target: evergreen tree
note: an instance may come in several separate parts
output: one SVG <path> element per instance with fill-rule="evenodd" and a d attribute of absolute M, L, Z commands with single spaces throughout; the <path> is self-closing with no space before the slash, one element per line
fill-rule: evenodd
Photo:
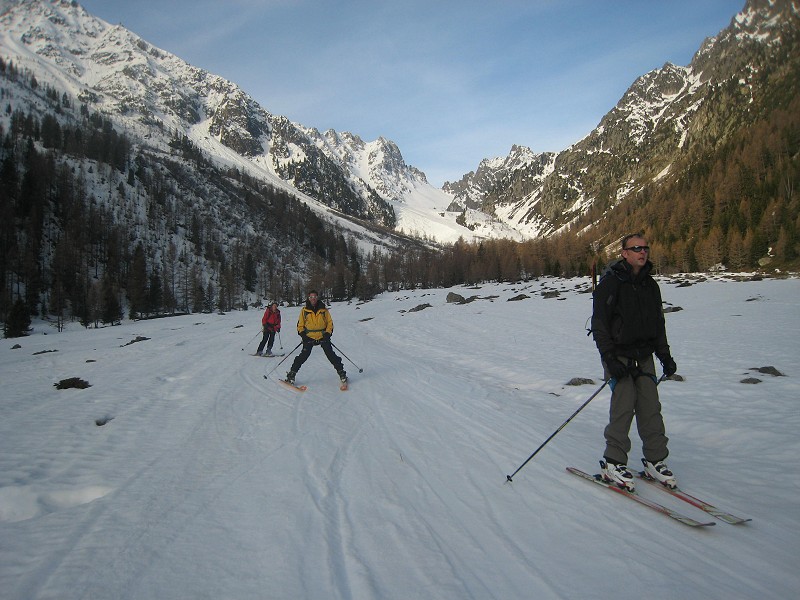
<path fill-rule="evenodd" d="M 210 313 L 214 311 L 215 289 L 211 281 L 209 280 L 205 294 L 204 299 L 202 310 L 206 313 Z"/>
<path fill-rule="evenodd" d="M 107 273 L 103 278 L 102 283 L 102 300 L 101 319 L 104 324 L 114 324 L 121 321 L 123 314 L 122 306 L 119 301 L 118 293 L 113 284 L 112 279 Z"/>
<path fill-rule="evenodd" d="M 256 273 L 255 262 L 251 252 L 247 252 L 245 256 L 244 274 L 243 274 L 245 290 L 252 292 L 256 290 L 255 284 L 257 279 Z"/>
<path fill-rule="evenodd" d="M 148 314 L 160 314 L 163 310 L 163 292 L 161 280 L 158 270 L 154 269 L 150 276 L 150 281 L 148 289 Z"/>
<path fill-rule="evenodd" d="M 141 241 L 136 247 L 134 253 L 128 280 L 128 295 L 130 302 L 129 315 L 131 319 L 135 319 L 143 315 L 147 310 L 147 285 L 148 281 L 147 274 L 147 268 L 144 250 Z"/>
<path fill-rule="evenodd" d="M 28 308 L 22 299 L 17 299 L 14 303 L 10 311 L 4 327 L 4 334 L 6 338 L 20 337 L 26 335 L 31 325 L 31 321 Z"/>
<path fill-rule="evenodd" d="M 195 284 L 193 297 L 192 312 L 196 313 L 200 313 L 204 311 L 206 304 L 206 296 L 204 286 L 199 282 Z"/>

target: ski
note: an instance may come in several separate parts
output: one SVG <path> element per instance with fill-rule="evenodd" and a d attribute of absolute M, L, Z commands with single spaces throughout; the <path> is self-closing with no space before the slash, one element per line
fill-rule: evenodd
<path fill-rule="evenodd" d="M 659 488 L 673 496 L 690 504 L 702 510 L 712 516 L 730 524 L 736 525 L 746 523 L 753 519 L 740 517 L 721 510 L 714 506 L 678 488 L 670 488 L 662 484 L 651 477 L 643 471 L 636 472 L 636 473 L 638 478 L 654 486 Z"/>
<path fill-rule="evenodd" d="M 342 391 L 346 391 L 349 389 L 349 385 L 347 381 L 343 382 L 341 382 L 340 385 L 339 389 Z"/>
<path fill-rule="evenodd" d="M 299 386 L 292 384 L 282 379 L 277 379 L 278 382 L 286 387 L 295 390 L 293 391 L 304 392 L 307 390 L 307 386 L 303 385 Z M 270 380 L 268 376 L 267 375 L 263 375 L 264 379 Z"/>
<path fill-rule="evenodd" d="M 601 475 L 591 475 L 573 467 L 567 467 L 567 471 L 575 475 L 602 486 L 610 490 L 618 493 L 684 524 L 693 527 L 701 527 L 714 526 L 716 522 L 701 522 L 684 515 L 663 505 L 643 497 L 634 492 L 629 492 L 618 487 L 603 480 Z"/>
<path fill-rule="evenodd" d="M 285 355 L 285 353 L 275 353 L 258 355 L 257 353 L 253 353 L 255 354 L 251 354 L 251 356 L 266 358 L 280 357 Z"/>
<path fill-rule="evenodd" d="M 296 385 L 282 379 L 278 379 L 278 382 L 287 387 L 296 391 L 304 392 L 308 389 L 306 385 Z"/>

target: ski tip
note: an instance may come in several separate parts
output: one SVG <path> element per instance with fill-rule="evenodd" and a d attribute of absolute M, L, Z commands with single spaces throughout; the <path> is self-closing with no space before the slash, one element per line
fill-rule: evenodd
<path fill-rule="evenodd" d="M 280 384 L 293 390 L 303 392 L 308 389 L 306 385 L 295 385 L 283 379 L 276 379 Z"/>

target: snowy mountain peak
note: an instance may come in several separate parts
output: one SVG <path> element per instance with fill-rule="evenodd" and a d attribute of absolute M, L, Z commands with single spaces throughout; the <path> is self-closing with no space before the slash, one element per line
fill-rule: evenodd
<path fill-rule="evenodd" d="M 65 87 L 81 100 L 104 112 L 114 115 L 127 130 L 152 135 L 154 127 L 167 127 L 192 133 L 192 126 L 211 118 L 209 125 L 224 146 L 228 142 L 226 126 L 220 124 L 224 117 L 236 117 L 230 106 L 240 103 L 252 111 L 256 104 L 234 84 L 190 65 L 172 54 L 154 47 L 120 25 L 112 25 L 87 13 L 79 4 L 63 0 L 52 2 L 24 0 L 7 2 L 8 11 L 3 14 L 3 44 L 9 51 L 9 59 L 32 70 L 39 79 L 58 87 Z M 243 128 L 256 137 L 266 129 L 233 118 L 231 130 Z M 263 109 L 259 115 L 263 121 L 267 116 Z"/>
<path fill-rule="evenodd" d="M 800 3 L 796 0 L 748 0 L 744 10 L 734 17 L 731 23 L 731 30 L 739 34 L 750 35 L 754 36 L 780 38 L 780 32 L 792 19 L 800 17 Z"/>
<path fill-rule="evenodd" d="M 168 153 L 171 133 L 177 131 L 224 168 L 234 168 L 296 193 L 322 214 L 327 214 L 322 205 L 383 226 L 402 226 L 393 214 L 393 204 L 412 203 L 422 194 L 421 204 L 428 205 L 430 196 L 445 195 L 428 184 L 423 173 L 406 165 L 396 144 L 382 137 L 369 144 L 353 133 L 319 132 L 271 114 L 235 84 L 191 65 L 169 53 L 154 47 L 120 25 L 113 26 L 87 13 L 78 3 L 65 1 L 4 0 L 0 41 L 3 56 L 20 68 L 31 70 L 40 82 L 65 91 L 92 110 L 109 115 L 119 127 L 141 143 Z M 436 204 L 447 205 L 446 199 Z"/>
<path fill-rule="evenodd" d="M 454 195 L 453 210 L 476 209 L 495 215 L 519 231 L 535 235 L 548 235 L 575 223 L 596 207 L 605 212 L 649 182 L 659 181 L 690 147 L 696 152 L 712 153 L 729 137 L 776 108 L 784 91 L 794 89 L 793 55 L 800 26 L 800 0 L 749 0 L 741 13 L 732 18 L 730 25 L 716 36 L 707 38 L 687 67 L 669 63 L 638 78 L 589 135 L 557 155 L 532 156 L 515 146 L 506 158 L 484 159 L 475 170 L 454 183 L 447 182 L 443 188 Z"/>
<path fill-rule="evenodd" d="M 587 137 L 559 154 L 533 152 L 529 147 L 514 145 L 507 156 L 481 160 L 476 170 L 438 190 L 428 183 L 424 173 L 406 163 L 396 143 L 381 136 L 369 143 L 354 133 L 328 130 L 323 133 L 269 113 L 236 84 L 196 67 L 152 45 L 120 25 L 113 26 L 87 13 L 77 2 L 66 0 L 0 0 L 0 50 L 3 58 L 106 117 L 137 144 L 169 155 L 173 135 L 184 136 L 217 166 L 242 172 L 298 197 L 319 214 L 329 216 L 331 208 L 345 216 L 444 242 L 488 236 L 534 237 L 552 234 L 584 215 L 592 206 L 613 204 L 636 188 L 636 181 L 651 179 L 665 170 L 680 150 L 697 143 L 713 144 L 753 117 L 749 106 L 772 80 L 758 75 L 785 57 L 773 48 L 792 41 L 798 26 L 799 0 L 749 0 L 727 29 L 706 41 L 686 68 L 669 63 L 640 77 Z M 740 84 L 744 93 L 732 94 L 721 107 L 719 95 Z"/>

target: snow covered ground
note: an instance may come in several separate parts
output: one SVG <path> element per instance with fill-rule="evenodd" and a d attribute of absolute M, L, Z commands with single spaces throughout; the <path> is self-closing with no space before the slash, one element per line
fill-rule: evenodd
<path fill-rule="evenodd" d="M 633 598 L 788 599 L 800 593 L 800 468 L 800 280 L 736 281 L 710 280 L 686 287 L 662 279 L 664 301 L 684 310 L 667 313 L 668 333 L 683 382 L 667 381 L 660 388 L 672 453 L 669 462 L 684 489 L 753 522 L 693 529 L 566 473 L 569 464 L 594 472 L 602 452 L 609 393 L 606 388 L 508 484 L 505 479 L 601 385 L 598 354 L 583 327 L 592 309 L 587 279 L 545 279 L 528 283 L 453 290 L 476 301 L 446 304 L 447 289 L 385 294 L 366 304 L 333 303 L 334 341 L 364 372 L 345 361 L 353 385 L 340 393 L 334 371 L 317 348 L 297 377 L 310 390 L 298 394 L 274 382 L 292 358 L 264 377 L 281 359 L 253 358 L 261 311 L 168 318 L 87 331 L 73 324 L 63 334 L 40 322 L 31 337 L 0 341 L 0 596 L 5 600 L 62 599 L 517 599 Z M 643 484 L 640 493 L 705 521 L 705 513 Z M 299 309 L 284 308 L 283 348 L 289 352 L 299 340 L 291 330 Z M 75 376 L 92 387 L 58 390 L 53 384 Z M 573 377 L 592 378 L 591 385 L 566 386 Z M 784 377 L 750 370 L 773 365 Z M 631 465 L 640 459 L 636 432 Z"/>

